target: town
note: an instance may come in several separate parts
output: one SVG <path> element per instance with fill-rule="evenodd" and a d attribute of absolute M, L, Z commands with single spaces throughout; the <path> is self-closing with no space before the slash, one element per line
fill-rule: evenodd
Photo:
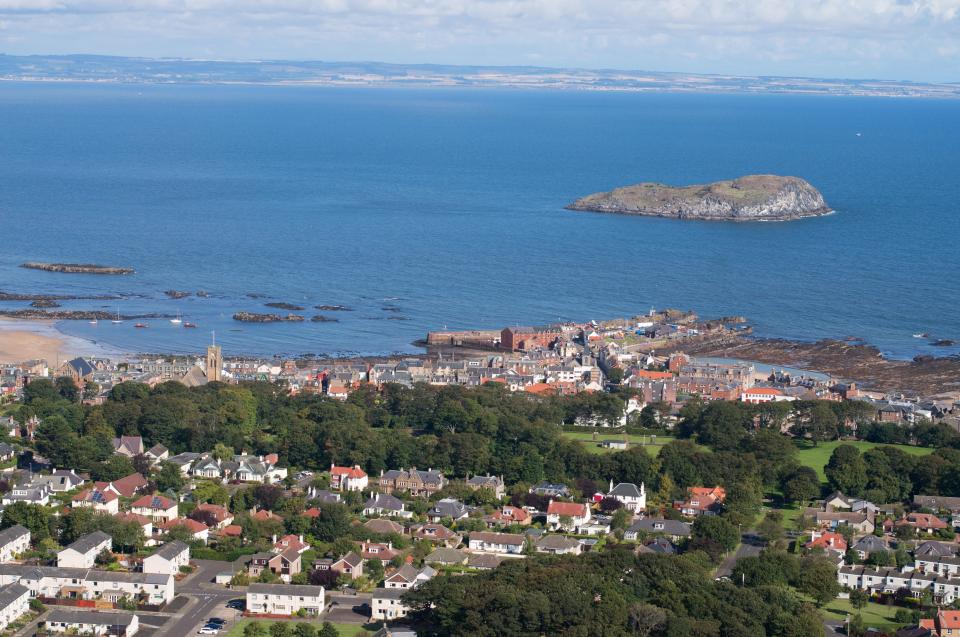
<path fill-rule="evenodd" d="M 435 356 L 328 362 L 227 358 L 215 344 L 201 357 L 9 361 L 0 365 L 0 507 L 0 630 L 12 635 L 55 633 L 329 637 L 335 635 L 560 634 L 566 613 L 579 614 L 595 634 L 764 634 L 788 616 L 801 635 L 951 636 L 960 624 L 960 395 L 921 396 L 870 390 L 852 379 L 684 354 L 676 345 L 740 331 L 737 318 L 701 323 L 691 314 L 653 311 L 627 320 L 428 334 Z M 511 620 L 509 612 L 550 594 L 565 595 L 564 610 Z M 503 633 L 484 628 L 487 604 L 502 608 Z M 621 568 L 630 559 L 629 577 L 592 581 L 591 575 Z M 716 599 L 695 618 L 692 596 Z M 575 581 L 593 592 L 576 595 L 562 587 Z M 667 587 L 680 602 L 666 606 Z M 756 606 L 747 619 L 740 604 Z"/>

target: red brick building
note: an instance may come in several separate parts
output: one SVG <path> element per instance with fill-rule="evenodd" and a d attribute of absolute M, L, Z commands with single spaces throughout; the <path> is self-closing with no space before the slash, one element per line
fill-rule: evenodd
<path fill-rule="evenodd" d="M 513 351 L 528 351 L 541 348 L 548 349 L 561 337 L 562 333 L 560 329 L 552 326 L 540 327 L 525 327 L 508 327 L 503 329 L 501 333 L 501 347 Z"/>

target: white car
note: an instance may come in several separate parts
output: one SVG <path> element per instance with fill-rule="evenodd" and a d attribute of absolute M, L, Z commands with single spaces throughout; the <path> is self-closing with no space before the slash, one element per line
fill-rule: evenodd
<path fill-rule="evenodd" d="M 207 626 L 203 626 L 197 633 L 199 635 L 214 635 L 219 633 L 219 629 Z"/>

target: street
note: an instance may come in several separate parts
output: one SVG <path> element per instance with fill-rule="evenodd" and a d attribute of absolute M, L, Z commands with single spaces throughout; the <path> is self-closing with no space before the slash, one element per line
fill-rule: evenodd
<path fill-rule="evenodd" d="M 715 577 L 730 577 L 737 561 L 742 557 L 755 556 L 759 555 L 764 546 L 764 542 L 756 535 L 752 533 L 744 533 L 741 537 L 741 543 L 734 553 L 726 557 L 716 571 Z"/>

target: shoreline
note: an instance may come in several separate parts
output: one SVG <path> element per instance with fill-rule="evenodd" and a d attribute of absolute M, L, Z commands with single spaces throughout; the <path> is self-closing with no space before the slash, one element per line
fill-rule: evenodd
<path fill-rule="evenodd" d="M 61 332 L 53 320 L 23 320 L 7 318 L 0 318 L 0 362 L 13 363 L 44 358 L 51 367 L 57 367 L 61 363 L 79 356 L 112 358 L 127 355 L 120 350 L 91 340 L 68 335 Z"/>

